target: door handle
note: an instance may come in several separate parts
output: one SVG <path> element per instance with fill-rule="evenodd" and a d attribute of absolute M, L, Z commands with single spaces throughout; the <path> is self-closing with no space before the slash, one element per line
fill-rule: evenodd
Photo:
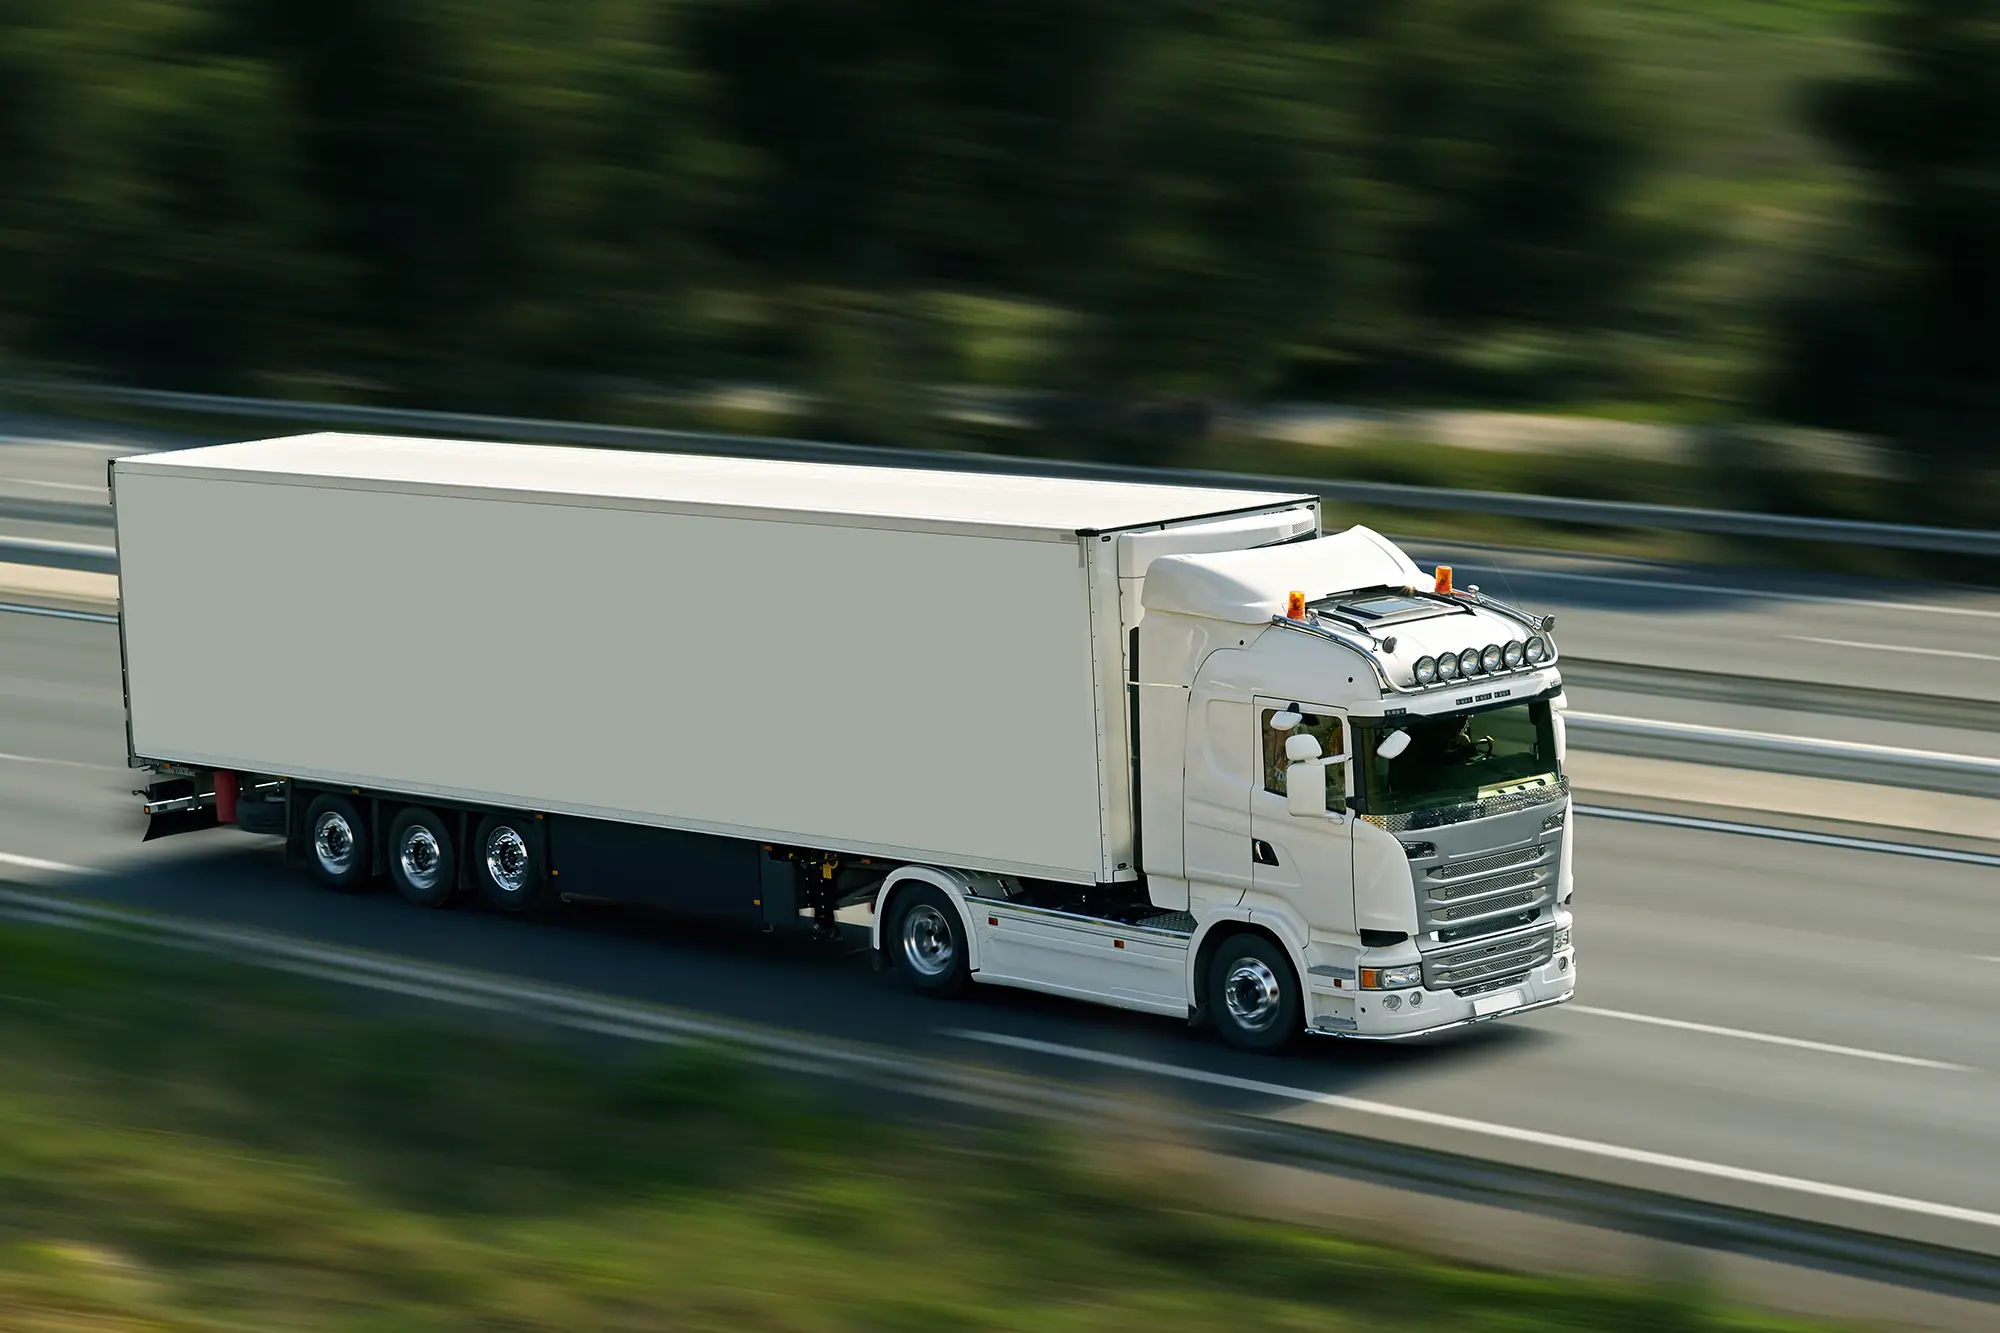
<path fill-rule="evenodd" d="M 1277 867 L 1280 863 L 1273 846 L 1262 839 L 1252 839 L 1253 862 L 1258 864 Z"/>

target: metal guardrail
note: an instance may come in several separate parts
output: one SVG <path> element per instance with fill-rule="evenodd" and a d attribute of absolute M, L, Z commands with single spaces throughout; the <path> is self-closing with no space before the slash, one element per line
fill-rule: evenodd
<path fill-rule="evenodd" d="M 911 450 L 538 419 L 48 383 L 20 383 L 19 387 L 112 403 L 166 410 L 339 426 L 402 429 L 493 438 L 642 449 L 1013 473 L 1034 473 L 1171 484 L 1298 490 L 1353 504 L 1481 514 L 1601 526 L 1659 529 L 2000 556 L 2000 531 L 1947 528 L 1369 482 L 1050 460 L 965 452 Z"/>
<path fill-rule="evenodd" d="M 1985 797 L 2000 797 L 2000 759 L 1720 727 L 1569 711 L 1564 714 L 1566 731 L 1581 749 L 1714 764 L 1719 761 L 1730 766 Z"/>
<path fill-rule="evenodd" d="M 64 569 L 116 574 L 118 568 L 116 550 L 113 546 L 28 538 L 0 537 L 0 561 L 49 566 Z"/>
<path fill-rule="evenodd" d="M 904 1099 L 912 1096 L 980 1110 L 1085 1125 L 1152 1123 L 1190 1133 L 1228 1153 L 1298 1166 L 1420 1194 L 1448 1206 L 1454 1201 L 1546 1216 L 1715 1253 L 1742 1255 L 1988 1303 L 2000 1302 L 2000 1255 L 1745 1208 L 1240 1113 L 1142 1108 L 1113 1093 L 1049 1082 L 1031 1076 L 676 1012 L 603 996 L 329 946 L 261 930 L 179 919 L 15 886 L 0 887 L 0 916 L 39 924 L 148 939 L 165 945 L 227 956 L 238 962 L 629 1040 L 667 1044 L 712 1043 L 728 1046 L 754 1065 L 841 1080 Z"/>
<path fill-rule="evenodd" d="M 1849 717 L 1977 731 L 2000 732 L 2000 700 L 1843 685 L 1800 679 L 1777 679 L 1693 668 L 1581 658 L 1566 653 L 1561 669 L 1566 686 L 1617 691 L 1685 700 L 1724 703 L 1835 717 Z"/>

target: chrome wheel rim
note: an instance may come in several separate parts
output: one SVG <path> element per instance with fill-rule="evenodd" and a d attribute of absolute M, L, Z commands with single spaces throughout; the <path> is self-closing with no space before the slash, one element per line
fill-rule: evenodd
<path fill-rule="evenodd" d="M 355 854 L 355 840 L 353 828 L 345 816 L 337 811 L 328 811 L 322 815 L 315 825 L 313 840 L 315 854 L 322 869 L 330 875 L 344 874 L 352 867 Z"/>
<path fill-rule="evenodd" d="M 1252 957 L 1242 957 L 1232 963 L 1225 977 L 1224 994 L 1226 1006 L 1232 1020 L 1246 1030 L 1259 1031 L 1270 1027 L 1277 1019 L 1282 1003 L 1281 985 L 1274 971 L 1262 960 Z"/>
<path fill-rule="evenodd" d="M 926 977 L 939 977 L 951 968 L 955 959 L 955 944 L 949 922 L 938 908 L 928 903 L 918 903 L 904 914 L 901 931 L 902 951 L 905 959 L 913 970 Z"/>
<path fill-rule="evenodd" d="M 421 826 L 415 826 L 406 831 L 399 850 L 399 863 L 403 877 L 411 887 L 420 891 L 427 891 L 436 887 L 441 877 L 443 860 L 439 844 L 430 830 Z"/>
<path fill-rule="evenodd" d="M 495 887 L 508 894 L 519 893 L 526 887 L 530 872 L 530 860 L 526 841 L 518 831 L 509 826 L 501 826 L 490 833 L 485 846 L 485 865 L 489 878 Z"/>

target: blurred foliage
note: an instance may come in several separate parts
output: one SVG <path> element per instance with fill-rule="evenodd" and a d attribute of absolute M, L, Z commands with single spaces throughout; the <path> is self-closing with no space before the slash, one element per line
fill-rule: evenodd
<path fill-rule="evenodd" d="M 0 354 L 165 386 L 294 391 L 495 410 L 584 411 L 628 392 L 747 380 L 807 390 L 819 430 L 854 439 L 938 443 L 937 389 L 964 382 L 1029 392 L 1026 410 L 1061 434 L 1163 459 L 1214 428 L 1217 403 L 1274 397 L 1542 406 L 1619 402 L 1662 417 L 1715 421 L 1760 412 L 1919 439 L 1930 459 L 1975 464 L 1995 417 L 1996 0 L 1024 0 L 1002 7 L 873 0 L 359 0 L 0 0 Z"/>
<path fill-rule="evenodd" d="M 1868 177 L 1868 245 L 1823 256 L 1819 282 L 1790 307 L 1788 376 L 1779 384 L 1781 406 L 1804 418 L 1900 436 L 1918 443 L 1936 481 L 1956 477 L 1965 464 L 1993 460 L 1993 433 L 2000 420 L 2000 4 L 1992 0 L 1904 0 L 1874 22 L 1880 64 L 1863 76 L 1819 88 L 1814 110 L 1826 133 Z"/>
<path fill-rule="evenodd" d="M 824 1088 L 775 1084 L 718 1051 L 561 1048 L 541 1032 L 485 1033 L 432 1021 L 399 998 L 309 990 L 218 961 L 123 941 L 8 925 L 0 939 L 0 1327 L 25 1333 L 218 1333 L 228 1330 L 562 1330 L 1046 1330 L 1165 1333 L 1233 1327 L 1337 1333 L 1389 1327 L 1423 1333 L 1601 1329 L 1666 1333 L 1808 1333 L 1806 1326 L 1722 1308 L 1698 1290 L 1499 1273 L 1232 1216 L 1224 1177 L 1143 1117 L 1086 1138 L 965 1121 L 927 1127 L 907 1101 L 865 1119 Z"/>

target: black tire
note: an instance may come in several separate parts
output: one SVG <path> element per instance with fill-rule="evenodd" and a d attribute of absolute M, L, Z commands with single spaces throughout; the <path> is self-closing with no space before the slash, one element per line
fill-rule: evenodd
<path fill-rule="evenodd" d="M 1207 1011 L 1223 1041 L 1240 1050 L 1259 1053 L 1281 1052 L 1298 1037 L 1303 1027 L 1303 999 L 1296 972 L 1283 950 L 1265 936 L 1245 932 L 1226 937 L 1211 958 L 1205 985 Z"/>
<path fill-rule="evenodd" d="M 306 861 L 314 876 L 326 887 L 342 892 L 354 892 L 366 887 L 371 877 L 371 845 L 367 823 L 357 804 L 344 796 L 325 792 L 310 802 L 304 824 Z"/>
<path fill-rule="evenodd" d="M 453 841 L 444 820 L 428 809 L 413 807 L 404 809 L 392 823 L 385 851 L 391 882 L 405 900 L 418 907 L 432 909 L 445 907 L 456 893 L 458 865 Z"/>
<path fill-rule="evenodd" d="M 484 901 L 497 910 L 509 913 L 524 913 L 544 907 L 552 898 L 542 840 L 543 822 L 529 816 L 495 814 L 481 819 L 470 852 L 475 885 Z"/>
<path fill-rule="evenodd" d="M 883 944 L 893 963 L 911 987 L 921 993 L 945 998 L 962 993 L 969 985 L 969 951 L 963 919 L 949 898 L 940 889 L 924 884 L 912 884 L 898 890 L 888 933 Z"/>

